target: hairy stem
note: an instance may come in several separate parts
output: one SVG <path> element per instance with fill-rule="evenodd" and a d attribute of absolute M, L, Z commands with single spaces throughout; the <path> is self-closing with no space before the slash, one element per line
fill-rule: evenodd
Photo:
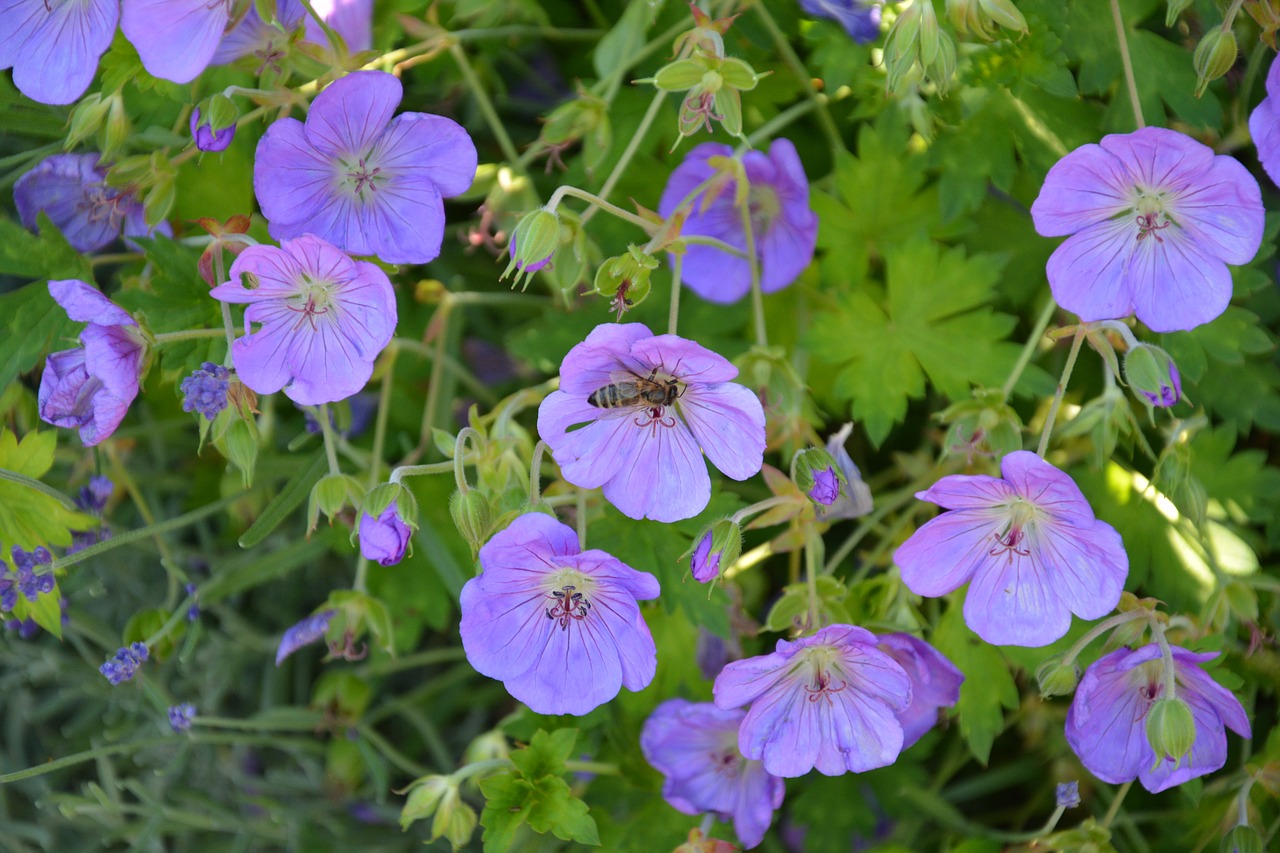
<path fill-rule="evenodd" d="M 1139 129 L 1146 127 L 1139 98 L 1133 67 L 1123 20 L 1118 0 L 1110 0 L 1110 4 L 1113 21 L 1115 27 L 1128 95 L 1136 124 Z"/>
<path fill-rule="evenodd" d="M 1055 392 L 1039 443 L 1037 453 L 1043 459 L 1047 452 L 1051 433 L 1071 375 L 1085 337 L 1085 324 L 1080 324 L 1076 328 L 1069 354 Z"/>

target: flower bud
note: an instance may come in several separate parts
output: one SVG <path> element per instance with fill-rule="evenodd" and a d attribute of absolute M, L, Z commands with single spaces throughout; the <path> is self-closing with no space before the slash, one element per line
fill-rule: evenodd
<path fill-rule="evenodd" d="M 110 158 L 122 149 L 132 130 L 132 125 L 125 110 L 123 97 L 117 93 L 109 98 L 109 106 L 108 113 L 99 138 L 102 155 L 104 159 Z"/>
<path fill-rule="evenodd" d="M 218 94 L 207 100 L 204 111 L 199 107 L 193 109 L 189 122 L 189 129 L 193 140 L 199 150 L 206 152 L 219 152 L 225 150 L 234 138 L 236 130 L 237 112 L 233 102 L 224 95 Z"/>
<path fill-rule="evenodd" d="M 461 799 L 459 790 L 456 786 L 445 792 L 433 819 L 431 841 L 443 837 L 447 838 L 454 849 L 460 849 L 469 842 L 477 824 L 477 816 L 474 810 Z"/>
<path fill-rule="evenodd" d="M 927 66 L 936 61 L 943 36 L 940 30 L 932 0 L 915 0 L 912 7 L 919 6 L 920 10 L 918 59 L 923 66 Z"/>
<path fill-rule="evenodd" d="M 491 516 L 489 502 L 479 490 L 472 488 L 463 491 L 456 491 L 450 499 L 450 513 L 459 532 L 468 542 L 474 550 L 478 550 L 488 538 Z"/>
<path fill-rule="evenodd" d="M 95 92 L 85 96 L 72 111 L 69 130 L 63 147 L 69 150 L 96 133 L 102 125 L 108 114 L 111 104 L 109 100 L 104 101 L 100 93 Z"/>
<path fill-rule="evenodd" d="M 245 488 L 251 487 L 258 450 L 258 441 L 256 425 L 253 421 L 235 418 L 228 425 L 225 431 L 215 442 L 217 449 L 242 473 L 242 480 Z"/>
<path fill-rule="evenodd" d="M 1221 853 L 1263 853 L 1264 848 L 1262 839 L 1257 830 L 1246 824 L 1241 824 L 1234 827 L 1224 838 L 1220 847 Z"/>
<path fill-rule="evenodd" d="M 456 784 L 449 776 L 435 775 L 416 780 L 410 789 L 399 820 L 403 831 L 414 822 L 434 815 L 441 802 L 450 790 L 456 790 Z"/>
<path fill-rule="evenodd" d="M 407 520 L 400 515 L 399 507 L 393 504 L 388 506 L 377 515 L 362 512 L 358 529 L 359 545 L 362 556 L 385 567 L 399 563 L 403 558 L 409 545 L 414 523 L 412 519 Z"/>
<path fill-rule="evenodd" d="M 1081 801 L 1080 799 L 1077 781 L 1072 780 L 1068 782 L 1057 784 L 1055 794 L 1056 805 L 1061 808 L 1074 808 L 1079 806 Z"/>
<path fill-rule="evenodd" d="M 1200 97 L 1210 81 L 1223 77 L 1234 65 L 1238 54 L 1237 42 L 1233 31 L 1229 28 L 1213 27 L 1201 40 L 1193 53 L 1193 65 L 1199 78 L 1195 92 L 1196 97 Z"/>
<path fill-rule="evenodd" d="M 1126 354 L 1124 361 L 1125 376 L 1131 388 L 1151 406 L 1163 408 L 1173 406 L 1181 399 L 1182 393 L 1179 372 L 1171 357 L 1161 348 L 1145 344 L 1138 344 Z"/>
<path fill-rule="evenodd" d="M 1196 739 L 1196 730 L 1193 714 L 1186 702 L 1176 699 L 1159 699 L 1150 708 L 1146 723 L 1146 736 L 1155 754 L 1154 769 L 1167 759 L 1179 761 L 1191 751 Z"/>
<path fill-rule="evenodd" d="M 510 754 L 510 745 L 506 736 L 498 729 L 493 729 L 478 736 L 471 741 L 464 750 L 463 761 L 464 765 L 495 759 L 507 759 Z"/>
<path fill-rule="evenodd" d="M 1166 23 L 1166 27 L 1172 28 L 1181 14 L 1195 2 L 1195 0 L 1167 0 Z"/>
<path fill-rule="evenodd" d="M 1047 659 L 1037 668 L 1036 675 L 1042 698 L 1068 694 L 1074 691 L 1079 681 L 1080 673 L 1078 668 L 1074 663 L 1068 664 L 1064 663 L 1061 655 L 1055 655 Z"/>
<path fill-rule="evenodd" d="M 349 475 L 337 474 L 328 474 L 316 483 L 311 490 L 308 507 L 309 531 L 314 529 L 322 511 L 327 517 L 332 525 L 333 518 L 349 505 L 354 508 L 360 505 L 363 494 L 363 488 L 357 480 Z"/>
<path fill-rule="evenodd" d="M 541 269 L 549 263 L 560 242 L 560 221 L 555 213 L 545 207 L 524 215 L 513 232 L 508 246 L 510 261 L 500 277 L 505 278 L 514 268 L 517 272 L 512 283 L 526 286 L 533 273 Z"/>
<path fill-rule="evenodd" d="M 1010 0 L 979 0 L 980 10 L 992 23 L 1024 34 L 1028 29 L 1026 21 L 1022 14 Z"/>
<path fill-rule="evenodd" d="M 706 528 L 700 536 L 691 554 L 691 571 L 694 578 L 703 584 L 719 576 L 721 569 L 734 565 L 741 552 L 742 535 L 739 525 L 731 519 L 726 518 L 715 522 Z"/>
<path fill-rule="evenodd" d="M 823 506 L 830 506 L 836 501 L 847 484 L 834 456 L 825 449 L 812 448 L 798 454 L 795 465 L 795 478 L 797 486 L 816 504 Z"/>

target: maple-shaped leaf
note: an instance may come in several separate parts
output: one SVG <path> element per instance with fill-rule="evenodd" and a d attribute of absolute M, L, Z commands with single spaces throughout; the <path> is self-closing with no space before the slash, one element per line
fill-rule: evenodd
<path fill-rule="evenodd" d="M 942 394 L 954 400 L 969 396 L 972 385 L 1001 386 L 1014 364 L 1021 347 L 1005 340 L 1016 320 L 989 307 L 1005 258 L 984 253 L 966 257 L 962 248 L 944 249 L 926 239 L 916 238 L 893 247 L 887 253 L 885 298 L 874 297 L 870 288 L 861 288 L 836 298 L 833 305 L 817 314 L 811 339 L 816 357 L 839 366 L 833 389 L 838 399 L 852 401 L 851 416 L 863 424 L 871 441 L 879 446 L 895 423 L 904 419 L 909 401 L 924 396 L 927 380 Z"/>
<path fill-rule="evenodd" d="M 0 541 L 30 550 L 38 546 L 68 546 L 72 541 L 71 530 L 91 530 L 99 524 L 98 520 L 74 510 L 67 500 L 58 498 L 38 481 L 52 466 L 57 434 L 52 431 L 27 433 L 20 443 L 12 432 L 0 428 L 0 465 L 10 476 L 0 480 Z"/>

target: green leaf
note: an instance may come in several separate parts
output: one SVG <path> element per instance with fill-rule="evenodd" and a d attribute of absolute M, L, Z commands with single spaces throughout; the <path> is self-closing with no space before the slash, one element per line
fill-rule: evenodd
<path fill-rule="evenodd" d="M 1002 99 L 967 97 L 969 90 L 962 90 L 960 101 L 979 101 L 972 105 L 962 104 L 963 118 L 952 130 L 940 132 L 931 149 L 934 164 L 941 173 L 938 188 L 940 208 L 944 221 L 975 210 L 986 200 L 989 183 L 1006 192 L 1011 188 L 1016 166 L 1012 136 L 1003 130 L 1008 121 L 1006 108 Z"/>
<path fill-rule="evenodd" d="M 67 546 L 72 542 L 71 530 L 91 530 L 100 523 L 95 519 L 72 509 L 49 493 L 33 486 L 3 478 L 0 482 L 0 540 L 9 545 L 17 545 L 29 550 L 41 545 Z M 56 436 L 54 431 L 30 432 L 19 442 L 14 434 L 6 429 L 0 429 L 0 468 L 36 481 L 46 474 L 52 465 Z"/>
<path fill-rule="evenodd" d="M 37 234 L 31 233 L 15 220 L 0 219 L 0 274 L 9 274 L 32 279 L 68 279 L 73 278 L 92 281 L 92 269 L 87 258 L 70 245 L 56 226 L 52 224 L 42 210 L 37 217 Z M 11 317 L 9 328 L 14 329 Z"/>
<path fill-rule="evenodd" d="M 533 735 L 529 746 L 512 754 L 513 773 L 496 775 L 481 780 L 480 787 L 486 798 L 486 805 L 480 821 L 486 829 L 483 838 L 486 850 L 508 850 L 520 823 L 525 822 L 535 831 L 543 834 L 550 832 L 559 838 L 592 845 L 599 845 L 598 831 L 585 803 L 574 795 L 562 777 L 565 760 L 571 755 L 577 736 L 577 729 L 561 729 L 549 734 L 542 729 Z"/>
<path fill-rule="evenodd" d="M 541 730 L 534 734 L 528 746 L 512 754 L 511 761 L 526 779 L 535 780 L 547 776 L 558 776 L 565 772 L 564 763 L 571 755 L 578 733 L 576 729 L 564 728 L 551 733 Z"/>
<path fill-rule="evenodd" d="M 926 376 L 938 391 L 954 400 L 969 396 L 971 385 L 1000 386 L 1016 361 L 1020 346 L 1003 340 L 1016 321 L 987 307 L 1003 263 L 1003 257 L 981 254 L 966 258 L 963 249 L 943 250 L 928 240 L 916 239 L 893 248 L 887 255 L 887 297 L 883 306 L 864 289 L 839 298 L 833 307 L 817 314 L 812 335 L 816 356 L 840 366 L 833 389 L 840 400 L 852 400 L 852 418 L 863 423 L 873 444 L 882 444 L 893 424 L 904 419 L 909 400 L 924 396 Z"/>
<path fill-rule="evenodd" d="M 322 477 L 327 469 L 325 455 L 317 452 L 310 465 L 301 467 L 280 492 L 262 512 L 250 527 L 239 537 L 238 542 L 241 548 L 252 548 L 262 541 L 306 499 L 315 483 Z"/>
<path fill-rule="evenodd" d="M 39 594 L 35 602 L 31 602 L 20 595 L 17 608 L 15 606 L 14 617 L 21 619 L 30 618 L 46 631 L 61 640 L 62 636 L 62 623 L 61 592 L 55 584 L 54 589 L 47 593 Z"/>
<path fill-rule="evenodd" d="M 965 674 L 956 709 L 960 723 L 960 729 L 974 757 L 985 767 L 995 738 L 1004 726 L 1003 710 L 1014 710 L 1018 707 L 1019 695 L 1007 663 L 998 648 L 982 642 L 964 623 L 958 599 L 953 598 L 932 637 L 932 644 Z"/>
<path fill-rule="evenodd" d="M 46 283 L 42 281 L 29 284 L 11 293 L 0 296 L 0 317 L 4 317 L 4 332 L 0 336 L 0 388 L 7 387 L 20 374 L 32 369 L 49 350 L 53 349 L 63 338 L 72 336 L 78 324 L 69 320 L 65 312 L 49 295 Z M 0 220 L 0 231 L 9 223 Z M 0 235 L 0 246 L 5 244 Z"/>

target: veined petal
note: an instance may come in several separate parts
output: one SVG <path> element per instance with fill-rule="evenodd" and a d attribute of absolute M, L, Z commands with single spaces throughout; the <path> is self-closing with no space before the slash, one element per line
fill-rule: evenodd
<path fill-rule="evenodd" d="M 236 339 L 232 346 L 233 361 L 239 378 L 251 389 L 260 395 L 279 392 L 291 379 L 291 369 L 287 359 L 291 333 L 291 323 L 294 315 L 284 306 L 265 303 L 252 307 L 266 310 L 261 328 L 251 334 Z"/>
<path fill-rule="evenodd" d="M 1233 264 L 1245 264 L 1253 259 L 1261 243 L 1264 225 L 1264 211 L 1258 183 L 1243 165 L 1231 157 L 1217 155 L 1210 166 L 1197 176 L 1195 182 L 1168 203 L 1169 216 L 1185 229 L 1189 238 L 1206 254 Z"/>
<path fill-rule="evenodd" d="M 746 387 L 730 382 L 709 385 L 690 385 L 676 404 L 701 448 L 710 460 L 722 473 L 736 480 L 746 480 L 760 471 L 765 443 L 765 417 L 759 398 Z"/>
<path fill-rule="evenodd" d="M 1044 528 L 1038 540 L 1038 547 L 1051 574 L 1054 591 L 1072 612 L 1084 619 L 1098 619 L 1112 611 L 1118 602 L 1129 570 L 1128 558 L 1120 534 L 1110 525 L 1101 521 L 1096 521 L 1082 528 L 1051 526 Z"/>
<path fill-rule="evenodd" d="M 696 515 L 705 508 L 710 499 L 710 479 L 699 447 L 686 427 L 678 421 L 671 427 L 656 422 L 641 427 L 623 418 L 625 447 L 615 474 L 604 486 L 604 496 L 623 514 L 635 519 L 646 518 L 664 522 L 674 522 Z"/>
<path fill-rule="evenodd" d="M 916 594 L 931 597 L 945 595 L 967 582 L 989 559 L 1001 524 L 999 515 L 980 510 L 951 510 L 923 524 L 894 554 L 894 562 L 899 566 L 903 583 Z"/>
<path fill-rule="evenodd" d="M 1224 262 L 1205 254 L 1200 246 L 1185 232 L 1171 226 L 1159 233 L 1163 240 L 1145 239 L 1133 253 L 1130 274 L 1132 305 L 1138 318 L 1155 332 L 1188 330 L 1214 319 L 1226 309 L 1232 294 L 1231 276 Z"/>
<path fill-rule="evenodd" d="M 1092 509 L 1074 481 L 1069 476 L 1034 453 L 1027 451 L 1016 451 L 1006 455 L 1001 462 L 1001 472 L 1004 481 L 1013 486 L 1015 491 L 1041 511 L 1051 513 L 1057 522 L 1086 527 L 1092 525 L 1095 519 Z"/>
<path fill-rule="evenodd" d="M 306 121 L 306 138 L 319 152 L 330 157 L 363 157 L 373 148 L 385 131 L 403 96 L 403 85 L 394 75 L 377 71 L 356 71 L 332 83 L 314 99 Z"/>
<path fill-rule="evenodd" d="M 96 287 L 79 280 L 49 280 L 48 285 L 50 295 L 64 309 L 71 320 L 104 326 L 137 325 L 132 317 L 100 292 Z"/>
<path fill-rule="evenodd" d="M 208 66 L 228 24 L 228 3 L 205 0 L 122 0 L 121 27 L 127 39 L 137 50 L 143 65 L 151 75 L 178 83 L 189 83 Z"/>
<path fill-rule="evenodd" d="M 985 475 L 950 475 L 940 479 L 927 489 L 916 493 L 918 499 L 935 503 L 947 510 L 970 509 L 989 509 L 994 505 L 1012 500 L 1017 496 L 1013 487 L 1001 479 Z"/>
<path fill-rule="evenodd" d="M 1169 188 L 1179 189 L 1198 183 L 1200 177 L 1210 166 L 1215 156 L 1210 148 L 1182 133 L 1161 127 L 1146 127 L 1131 133 L 1107 135 L 1101 140 L 1100 147 L 1120 161 L 1131 185 L 1137 182 L 1143 189 L 1157 191 Z"/>
<path fill-rule="evenodd" d="M 24 45 L 11 63 L 0 61 L 0 67 L 13 66 L 14 86 L 34 100 L 48 104 L 71 104 L 83 94 L 93 79 L 100 58 L 110 44 L 118 18 L 117 0 L 87 0 L 83 2 L 54 3 L 51 7 L 40 0 L 34 4 L 12 4 L 27 5 L 26 15 L 36 6 L 38 14 L 43 12 L 44 20 L 27 34 Z M 0 20 L 5 20 L 10 10 L 0 1 Z M 5 50 L 0 46 L 0 57 Z"/>
<path fill-rule="evenodd" d="M 1037 543 L 1028 543 L 1029 554 L 1021 555 L 1012 552 L 986 556 L 976 567 L 964 604 L 965 623 L 980 637 L 992 645 L 1044 646 L 1065 635 L 1070 626 L 1071 618 L 1068 606 L 1057 593 L 1058 567 L 1047 565 Z"/>
<path fill-rule="evenodd" d="M 135 335 L 135 330 L 128 326 L 111 326 L 91 324 L 81 334 L 81 340 L 85 348 L 86 358 L 86 368 L 90 375 L 99 379 L 110 393 L 124 401 L 127 406 L 136 396 L 139 389 L 139 375 L 143 352 L 143 347 Z"/>
<path fill-rule="evenodd" d="M 375 255 L 385 262 L 399 264 L 422 264 L 435 259 L 440 253 L 445 223 L 443 203 L 436 187 L 432 182 L 419 176 L 405 175 L 390 178 L 367 199 L 344 198 L 344 204 L 333 209 L 341 211 L 328 233 L 336 233 L 335 240 L 354 255 Z"/>
<path fill-rule="evenodd" d="M 583 488 L 598 488 L 614 477 L 631 451 L 628 442 L 629 431 L 635 429 L 630 411 L 606 411 L 590 406 L 583 397 L 570 396 L 561 390 L 548 395 L 539 407 L 538 420 L 538 435 L 553 448 L 553 455 L 567 481 Z M 587 424 L 570 432 L 571 426 Z"/>
<path fill-rule="evenodd" d="M 314 405 L 342 400 L 360 391 L 370 379 L 377 350 L 369 351 L 360 345 L 358 325 L 319 317 L 313 327 L 305 327 L 300 323 L 293 329 L 286 357 L 294 380 L 284 389 L 286 395 L 299 404 Z"/>
<path fill-rule="evenodd" d="M 1280 183 L 1280 102 L 1276 96 L 1267 96 L 1249 116 L 1249 129 L 1257 150 L 1259 160 L 1273 183 Z M 1280 62 L 1273 61 L 1267 80 L 1280 68 Z"/>
<path fill-rule="evenodd" d="M 295 119 L 285 118 L 272 123 L 258 143 L 254 166 L 254 189 L 260 208 L 273 227 L 288 231 L 279 237 L 295 237 L 305 233 L 290 224 L 310 221 L 327 203 L 336 190 L 338 168 L 336 162 L 321 154 L 308 140 L 303 123 Z"/>
<path fill-rule="evenodd" d="M 1122 160 L 1100 145 L 1086 144 L 1067 154 L 1051 168 L 1031 209 L 1035 229 L 1040 235 L 1050 237 L 1065 236 L 1106 221 L 1133 207 L 1134 176 L 1126 169 Z"/>
<path fill-rule="evenodd" d="M 1118 665 L 1134 652 L 1126 648 L 1117 650 L 1102 657 L 1085 671 L 1067 715 L 1065 732 L 1068 743 L 1089 771 L 1104 781 L 1115 784 L 1133 780 L 1154 762 L 1154 754 L 1147 740 L 1144 726 L 1148 705 L 1131 682 L 1128 672 L 1116 670 Z"/>
<path fill-rule="evenodd" d="M 1084 321 L 1124 318 L 1134 311 L 1129 274 L 1130 258 L 1137 243 L 1138 227 L 1134 221 L 1123 218 L 1098 223 L 1090 226 L 1068 238 L 1050 257 L 1046 270 L 1054 298 L 1062 307 L 1075 313 Z"/>
<path fill-rule="evenodd" d="M 449 198 L 464 193 L 472 186 L 479 157 L 469 135 L 459 124 L 443 116 L 421 113 L 405 113 L 392 120 L 370 154 L 370 161 L 393 175 L 419 175 L 434 185 L 439 195 Z"/>
<path fill-rule="evenodd" d="M 670 373 L 683 383 L 717 383 L 730 381 L 737 377 L 739 371 L 724 357 L 692 341 L 670 334 L 665 334 L 637 340 L 630 347 L 631 354 L 647 367 Z"/>
<path fill-rule="evenodd" d="M 644 364 L 631 356 L 633 344 L 653 336 L 648 327 L 639 323 L 604 323 L 595 327 L 582 342 L 574 346 L 564 358 L 560 372 L 560 389 L 568 394 L 585 398 L 601 387 L 618 381 L 620 372 L 630 371 L 646 377 L 649 372 Z M 658 365 L 649 365 L 649 370 Z"/>

